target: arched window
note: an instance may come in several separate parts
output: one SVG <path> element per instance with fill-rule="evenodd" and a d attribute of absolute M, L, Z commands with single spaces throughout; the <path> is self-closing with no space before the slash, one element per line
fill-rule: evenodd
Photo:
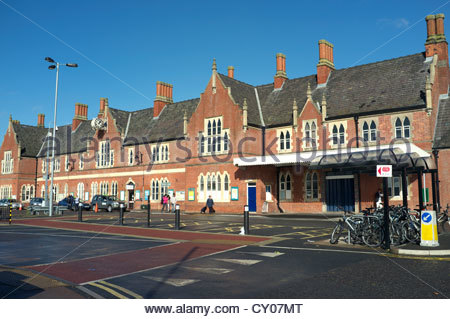
<path fill-rule="evenodd" d="M 377 129 L 376 125 L 374 121 L 372 121 L 370 125 L 370 133 L 371 141 L 376 141 L 377 137 Z"/>
<path fill-rule="evenodd" d="M 311 134 L 310 129 L 311 131 L 309 123 L 306 123 L 305 128 L 305 133 L 306 143 L 309 144 L 310 142 Z"/>
<path fill-rule="evenodd" d="M 369 142 L 369 126 L 366 121 L 365 123 L 364 121 L 363 128 L 363 140 L 367 142 L 368 140 Z"/>
<path fill-rule="evenodd" d="M 318 176 L 316 172 L 312 173 L 307 173 L 306 176 L 305 185 L 306 199 L 318 199 Z"/>
<path fill-rule="evenodd" d="M 288 130 L 286 133 L 285 140 L 286 151 L 287 149 L 288 151 L 291 147 L 290 146 L 290 134 Z"/>
<path fill-rule="evenodd" d="M 156 180 L 155 185 L 155 200 L 158 200 L 159 198 L 159 182 L 160 181 Z"/>
<path fill-rule="evenodd" d="M 229 147 L 228 149 L 229 146 L 228 144 L 229 142 L 228 135 L 226 132 L 223 139 L 224 143 L 224 151 L 228 151 Z"/>
<path fill-rule="evenodd" d="M 203 192 L 204 190 L 204 178 L 202 175 L 200 178 L 200 191 Z"/>
<path fill-rule="evenodd" d="M 312 122 L 311 128 L 311 132 L 312 146 L 316 146 L 316 126 L 315 122 Z"/>
<path fill-rule="evenodd" d="M 291 199 L 291 179 L 290 175 L 287 175 L 286 180 L 286 199 Z"/>
<path fill-rule="evenodd" d="M 208 134 L 206 135 L 210 136 L 212 134 L 211 129 L 211 121 L 208 121 L 208 126 L 207 127 L 208 131 L 207 129 Z"/>
<path fill-rule="evenodd" d="M 333 143 L 334 145 L 338 144 L 338 137 L 337 133 L 338 133 L 337 127 L 335 124 L 333 127 L 332 133 L 332 137 Z"/>
<path fill-rule="evenodd" d="M 286 180 L 284 175 L 281 175 L 280 182 L 280 199 L 282 200 L 286 199 Z"/>
<path fill-rule="evenodd" d="M 224 191 L 228 191 L 229 189 L 229 180 L 228 175 L 225 175 L 224 182 Z"/>
<path fill-rule="evenodd" d="M 169 154 L 168 147 L 166 144 L 165 149 L 165 159 L 167 162 L 169 158 Z"/>
<path fill-rule="evenodd" d="M 339 130 L 339 142 L 340 144 L 344 144 L 345 142 L 345 130 L 343 125 L 341 123 Z"/>
<path fill-rule="evenodd" d="M 284 134 L 282 131 L 280 134 L 280 150 L 284 150 L 285 148 L 285 141 Z"/>
<path fill-rule="evenodd" d="M 216 191 L 216 179 L 215 175 L 213 175 L 212 180 L 212 191 Z"/>
<path fill-rule="evenodd" d="M 221 133 L 222 128 L 221 127 L 221 121 L 219 118 L 217 125 L 217 134 L 220 135 Z"/>
<path fill-rule="evenodd" d="M 203 135 L 201 135 L 200 151 L 200 152 L 202 155 L 205 151 L 204 145 L 205 141 L 205 139 Z"/>
<path fill-rule="evenodd" d="M 156 200 L 156 188 L 155 181 L 152 181 L 151 188 L 151 198 L 152 200 Z"/>
<path fill-rule="evenodd" d="M 398 138 L 402 138 L 402 123 L 400 119 L 398 117 L 395 122 L 395 137 Z"/>
<path fill-rule="evenodd" d="M 30 187 L 30 199 L 35 197 L 35 189 L 33 185 L 31 186 Z"/>
<path fill-rule="evenodd" d="M 209 175 L 207 177 L 207 190 L 208 192 L 211 191 L 211 179 Z"/>
<path fill-rule="evenodd" d="M 405 117 L 404 121 L 403 122 L 403 126 L 404 138 L 410 138 L 410 121 L 408 117 Z"/>
<path fill-rule="evenodd" d="M 215 135 L 217 134 L 216 131 L 217 133 L 216 128 L 216 122 L 214 119 L 212 129 L 212 134 Z"/>
<path fill-rule="evenodd" d="M 129 165 L 132 165 L 133 163 L 134 154 L 133 149 L 130 149 L 129 156 Z"/>
<path fill-rule="evenodd" d="M 221 191 L 221 177 L 219 174 L 217 177 L 217 191 Z"/>
<path fill-rule="evenodd" d="M 21 195 L 21 200 L 24 201 L 26 200 L 26 186 L 24 185 L 22 186 Z"/>

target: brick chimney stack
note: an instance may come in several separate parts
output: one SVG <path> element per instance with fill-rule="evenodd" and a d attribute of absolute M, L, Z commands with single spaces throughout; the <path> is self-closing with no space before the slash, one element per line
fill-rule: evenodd
<path fill-rule="evenodd" d="M 286 67 L 286 57 L 285 55 L 281 53 L 277 53 L 276 56 L 276 74 L 274 77 L 274 89 L 278 89 L 282 87 L 283 83 L 287 80 Z"/>
<path fill-rule="evenodd" d="M 82 121 L 86 121 L 87 119 L 88 107 L 86 104 L 76 103 L 75 106 L 75 114 L 72 123 L 72 131 L 75 131 L 78 127 Z"/>
<path fill-rule="evenodd" d="M 41 113 L 39 113 L 38 116 L 37 127 L 45 127 L 45 114 Z"/>
<path fill-rule="evenodd" d="M 448 48 L 448 44 L 446 40 L 444 29 L 444 14 L 438 14 L 434 15 L 429 15 L 425 18 L 427 25 L 427 39 L 425 43 L 426 57 L 431 57 L 437 54 L 437 58 L 438 62 L 436 68 L 438 80 L 438 86 L 439 94 L 446 94 L 448 90 L 449 80 L 449 71 Z M 434 83 L 434 78 L 430 80 Z"/>
<path fill-rule="evenodd" d="M 233 66 L 229 66 L 228 69 L 228 77 L 233 78 L 234 78 L 234 68 Z"/>
<path fill-rule="evenodd" d="M 157 118 L 165 106 L 166 105 L 172 103 L 173 103 L 173 85 L 159 81 L 157 81 L 156 86 L 156 97 L 154 101 L 153 116 Z"/>
<path fill-rule="evenodd" d="M 317 83 L 318 85 L 322 84 L 326 84 L 328 78 L 331 71 L 335 69 L 333 58 L 333 44 L 325 40 L 319 40 L 319 62 L 317 65 Z"/>
<path fill-rule="evenodd" d="M 103 115 L 104 115 L 106 106 L 107 102 L 108 104 L 108 100 L 109 99 L 101 97 L 103 98 L 100 98 L 100 107 L 98 115 L 99 117 Z"/>

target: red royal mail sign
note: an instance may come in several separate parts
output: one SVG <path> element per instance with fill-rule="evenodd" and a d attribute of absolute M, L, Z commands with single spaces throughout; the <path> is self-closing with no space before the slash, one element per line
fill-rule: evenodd
<path fill-rule="evenodd" d="M 377 170 L 376 168 L 377 173 L 377 177 L 392 177 L 392 165 L 377 165 Z"/>

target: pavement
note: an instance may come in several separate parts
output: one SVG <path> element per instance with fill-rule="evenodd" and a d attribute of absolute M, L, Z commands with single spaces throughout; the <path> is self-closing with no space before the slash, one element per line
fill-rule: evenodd
<path fill-rule="evenodd" d="M 176 231 L 158 228 L 133 227 L 74 222 L 76 215 L 72 213 L 50 219 L 46 216 L 26 216 L 21 211 L 12 224 L 87 233 L 100 233 L 105 235 L 128 236 L 155 240 L 154 246 L 142 247 L 132 252 L 120 251 L 113 255 L 94 256 L 61 262 L 49 268 L 47 263 L 18 267 L 0 265 L 0 294 L 9 298 L 47 298 L 52 299 L 103 298 L 94 291 L 87 289 L 83 284 L 117 276 L 124 270 L 111 267 L 103 271 L 99 270 L 102 264 L 119 264 L 128 271 L 139 272 L 145 269 L 154 268 L 176 263 L 183 259 L 194 260 L 199 257 L 218 253 L 249 245 L 254 247 L 265 244 L 275 243 L 280 239 L 275 236 L 267 234 L 258 236 L 217 233 L 209 233 L 193 230 L 184 230 Z M 439 247 L 426 247 L 410 243 L 395 247 L 391 247 L 390 253 L 399 255 L 422 256 L 450 256 L 450 232 L 438 234 Z M 264 214 L 257 217 L 280 219 L 292 218 L 301 219 L 335 220 L 342 214 L 306 214 L 284 213 L 282 214 Z M 328 239 L 324 239 L 322 245 L 327 245 L 334 248 L 365 248 L 343 243 L 331 246 Z M 151 251 L 152 256 L 156 254 L 159 258 L 140 258 Z M 310 241 L 317 245 L 321 245 L 319 241 Z M 378 247 L 379 253 L 387 253 Z M 170 255 L 171 260 L 166 260 L 166 255 Z M 140 264 L 135 262 L 139 256 Z M 238 217 L 237 213 L 229 216 Z M 81 269 L 84 276 L 79 276 Z M 216 214 L 218 218 L 223 214 Z"/>

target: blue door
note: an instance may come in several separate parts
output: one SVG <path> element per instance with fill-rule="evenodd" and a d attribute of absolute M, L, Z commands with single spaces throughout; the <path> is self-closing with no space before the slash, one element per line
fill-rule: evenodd
<path fill-rule="evenodd" d="M 252 185 L 250 183 L 248 186 L 248 193 L 247 191 L 248 197 L 248 201 L 249 211 L 252 212 L 256 212 L 256 185 Z"/>
<path fill-rule="evenodd" d="M 328 211 L 343 211 L 341 210 L 350 211 L 355 211 L 354 178 L 346 178 L 344 179 L 326 179 L 326 202 Z"/>

